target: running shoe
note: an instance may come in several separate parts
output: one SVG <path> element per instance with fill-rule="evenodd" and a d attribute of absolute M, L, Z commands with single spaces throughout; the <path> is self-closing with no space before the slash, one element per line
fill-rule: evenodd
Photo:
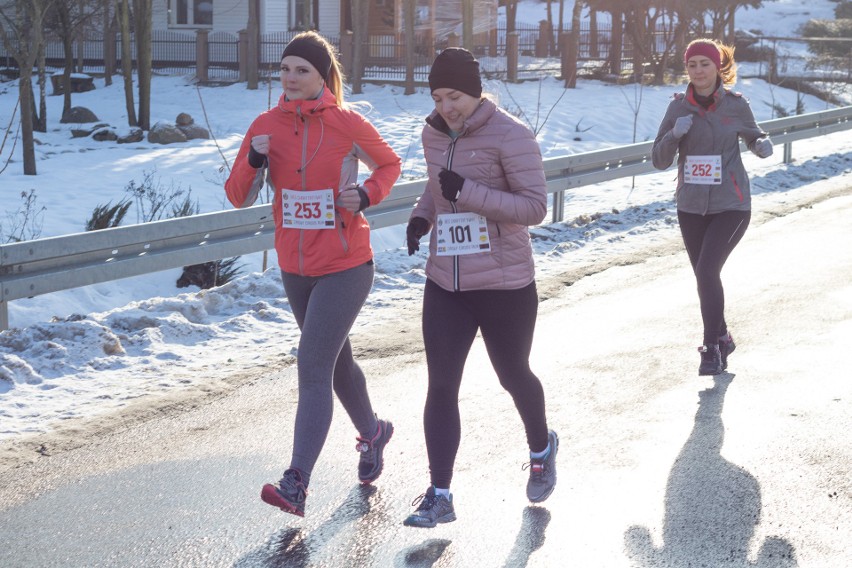
<path fill-rule="evenodd" d="M 280 481 L 275 484 L 267 484 L 263 486 L 261 493 L 261 500 L 268 504 L 277 507 L 286 512 L 302 517 L 304 517 L 305 505 L 307 489 L 303 482 L 301 473 L 296 469 L 291 468 L 285 471 Z"/>
<path fill-rule="evenodd" d="M 428 528 L 434 528 L 437 524 L 451 522 L 456 520 L 451 493 L 448 498 L 435 492 L 434 486 L 430 486 L 425 493 L 417 497 L 411 504 L 412 506 L 420 504 L 415 511 L 408 517 L 404 520 L 404 525 L 413 527 Z"/>
<path fill-rule="evenodd" d="M 373 438 L 369 439 L 360 437 L 356 437 L 357 442 L 356 448 L 361 454 L 359 459 L 358 472 L 359 479 L 362 484 L 369 484 L 376 480 L 382 472 L 383 468 L 383 451 L 385 446 L 391 438 L 394 430 L 392 422 L 384 420 L 378 420 L 378 428 L 376 433 Z"/>
<path fill-rule="evenodd" d="M 548 453 L 541 459 L 532 459 L 526 464 L 524 464 L 523 469 L 529 469 L 530 473 L 527 488 L 527 496 L 530 501 L 536 503 L 546 500 L 554 490 L 557 478 L 556 467 L 555 461 L 558 449 L 559 441 L 556 431 L 548 430 Z"/>
<path fill-rule="evenodd" d="M 701 345 L 698 349 L 701 355 L 701 361 L 698 373 L 700 375 L 717 375 L 723 373 L 723 368 L 720 349 L 718 344 L 714 344 L 710 345 Z"/>

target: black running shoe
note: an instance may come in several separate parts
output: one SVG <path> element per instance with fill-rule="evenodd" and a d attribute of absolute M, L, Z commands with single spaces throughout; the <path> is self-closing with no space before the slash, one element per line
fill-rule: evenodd
<path fill-rule="evenodd" d="M 721 374 L 723 370 L 720 350 L 718 344 L 713 344 L 708 346 L 704 344 L 697 349 L 701 354 L 701 361 L 698 373 L 700 375 L 716 375 Z"/>
<path fill-rule="evenodd" d="M 524 469 L 529 468 L 530 472 L 527 488 L 527 496 L 530 501 L 536 503 L 541 502 L 547 499 L 555 488 L 556 482 L 556 466 L 555 462 L 559 444 L 559 440 L 555 431 L 549 429 L 548 436 L 548 444 L 549 452 L 543 459 L 531 459 L 531 461 L 524 465 Z"/>
<path fill-rule="evenodd" d="M 356 437 L 357 442 L 356 449 L 361 453 L 359 461 L 358 470 L 359 479 L 362 484 L 369 484 L 376 480 L 382 472 L 383 468 L 383 450 L 385 446 L 391 438 L 394 430 L 392 422 L 384 420 L 378 420 L 378 429 L 373 438 L 369 439 L 360 437 Z"/>

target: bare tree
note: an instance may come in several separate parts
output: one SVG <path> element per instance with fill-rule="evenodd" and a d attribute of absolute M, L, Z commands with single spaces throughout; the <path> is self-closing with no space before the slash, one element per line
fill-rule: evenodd
<path fill-rule="evenodd" d="M 416 0 L 403 0 L 403 11 L 405 46 L 405 63 L 406 67 L 405 94 L 408 95 L 415 93 L 414 84 L 415 40 L 415 18 Z"/>
<path fill-rule="evenodd" d="M 126 109 L 129 126 L 138 126 L 136 114 L 133 87 L 133 73 L 131 41 L 132 37 L 131 32 L 129 7 L 128 0 L 117 0 L 117 9 L 121 39 L 121 62 L 125 96 Z"/>
<path fill-rule="evenodd" d="M 105 61 L 104 62 L 104 81 L 106 86 L 112 85 L 112 75 L 114 71 L 114 23 L 113 14 L 110 8 L 112 0 L 101 0 L 102 4 L 101 11 L 103 15 L 103 26 L 102 31 L 104 44 L 111 47 L 104 50 Z M 110 60 L 107 60 L 108 53 Z"/>
<path fill-rule="evenodd" d="M 511 33 L 516 31 L 516 23 L 518 0 L 501 0 L 500 4 L 506 6 L 506 19 L 507 33 Z"/>
<path fill-rule="evenodd" d="M 24 175 L 37 175 L 34 147 L 33 127 L 34 123 L 34 105 L 32 83 L 32 69 L 40 52 L 43 52 L 43 19 L 51 0 L 0 0 L 0 35 L 5 49 L 17 62 L 19 69 L 19 88 L 23 165 Z"/>
<path fill-rule="evenodd" d="M 552 8 L 552 0 L 546 0 L 546 20 L 548 25 L 549 35 L 547 43 L 548 56 L 554 54 L 556 50 L 555 47 L 553 30 L 554 28 Z"/>
<path fill-rule="evenodd" d="M 461 0 L 462 8 L 462 44 L 465 49 L 472 52 L 474 51 L 474 40 L 473 36 L 474 22 L 474 0 Z"/>
<path fill-rule="evenodd" d="M 353 57 L 351 78 L 352 94 L 362 94 L 362 82 L 366 60 L 366 51 L 368 40 L 369 10 L 372 0 L 352 0 L 353 49 Z"/>
<path fill-rule="evenodd" d="M 62 87 L 64 96 L 62 116 L 64 117 L 70 110 L 72 105 L 71 96 L 71 74 L 75 69 L 73 49 L 73 43 L 75 38 L 93 18 L 99 14 L 99 5 L 87 5 L 77 0 L 54 0 L 52 7 L 46 17 L 46 28 L 56 34 L 62 40 L 64 55 L 64 61 L 62 81 Z"/>
<path fill-rule="evenodd" d="M 248 45 L 247 54 L 247 89 L 254 90 L 258 89 L 259 77 L 258 69 L 259 57 L 259 11 L 258 0 L 248 0 L 248 6 L 247 41 Z"/>
<path fill-rule="evenodd" d="M 150 130 L 151 83 L 152 75 L 152 0 L 133 0 L 137 63 L 138 89 L 139 104 L 138 109 L 138 125 L 144 130 Z"/>

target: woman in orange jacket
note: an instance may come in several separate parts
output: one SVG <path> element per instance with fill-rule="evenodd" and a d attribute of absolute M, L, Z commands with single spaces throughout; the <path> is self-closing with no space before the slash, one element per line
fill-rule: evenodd
<path fill-rule="evenodd" d="M 314 31 L 295 36 L 283 51 L 280 68 L 283 93 L 276 107 L 258 116 L 249 127 L 225 187 L 229 201 L 238 208 L 252 205 L 266 173 L 274 188 L 273 215 L 275 226 L 275 245 L 286 295 L 302 334 L 298 348 L 298 379 L 299 391 L 290 464 L 279 482 L 262 487 L 261 500 L 292 514 L 303 516 L 310 475 L 330 429 L 334 391 L 359 433 L 356 448 L 361 452 L 357 475 L 362 483 L 372 483 L 383 469 L 383 450 L 393 432 L 392 422 L 375 417 L 363 373 L 354 360 L 348 334 L 372 286 L 374 271 L 369 226 L 362 211 L 386 198 L 400 173 L 400 159 L 365 117 L 344 105 L 340 65 L 330 44 Z M 370 176 L 359 185 L 357 181 L 359 161 L 371 170 Z"/>

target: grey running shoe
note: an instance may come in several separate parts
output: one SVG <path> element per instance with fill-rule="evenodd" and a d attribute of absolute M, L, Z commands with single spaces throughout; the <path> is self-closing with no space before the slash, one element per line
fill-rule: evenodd
<path fill-rule="evenodd" d="M 430 486 L 425 493 L 416 498 L 412 503 L 412 506 L 419 504 L 415 512 L 405 519 L 404 525 L 413 527 L 430 528 L 434 527 L 439 523 L 446 523 L 456 520 L 451 493 L 449 498 L 436 494 L 434 486 Z"/>
<path fill-rule="evenodd" d="M 724 336 L 720 336 L 718 342 L 721 358 L 722 368 L 723 370 L 727 369 L 727 357 L 735 350 L 736 346 L 730 332 L 727 332 Z"/>
<path fill-rule="evenodd" d="M 536 503 L 546 500 L 554 490 L 557 478 L 555 462 L 559 444 L 559 440 L 555 431 L 549 429 L 548 434 L 549 453 L 542 459 L 531 459 L 531 461 L 524 465 L 524 469 L 529 468 L 530 474 L 527 486 L 527 496 L 530 501 Z"/>
<path fill-rule="evenodd" d="M 276 484 L 267 484 L 263 486 L 261 493 L 261 500 L 268 504 L 277 507 L 286 512 L 302 517 L 304 516 L 307 489 L 302 480 L 302 476 L 298 469 L 290 469 L 285 471 L 280 481 Z"/>
<path fill-rule="evenodd" d="M 697 349 L 701 354 L 701 362 L 699 368 L 698 374 L 703 376 L 708 375 L 717 375 L 723 373 L 723 367 L 720 349 L 718 344 L 702 345 Z"/>
<path fill-rule="evenodd" d="M 392 422 L 384 420 L 378 420 L 378 430 L 372 439 L 368 439 L 360 437 L 356 437 L 357 442 L 356 449 L 361 453 L 358 468 L 359 481 L 363 484 L 369 484 L 376 480 L 382 472 L 383 468 L 383 450 L 385 446 L 391 438 L 394 430 Z"/>

